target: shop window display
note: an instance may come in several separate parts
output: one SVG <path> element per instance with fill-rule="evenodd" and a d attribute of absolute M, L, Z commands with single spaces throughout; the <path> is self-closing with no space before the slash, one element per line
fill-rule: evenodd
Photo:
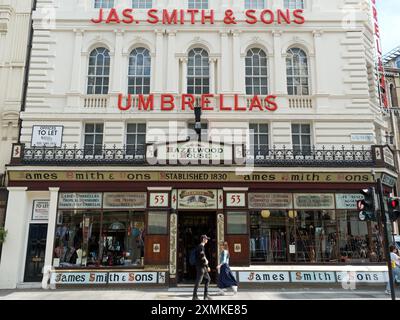
<path fill-rule="evenodd" d="M 141 265 L 144 254 L 144 214 L 139 214 L 135 212 L 104 212 L 103 217 L 102 240 L 102 250 L 101 255 L 102 259 L 101 263 L 106 266 L 125 265 Z"/>
<path fill-rule="evenodd" d="M 291 252 L 291 260 L 298 262 L 320 263 L 327 262 L 337 262 L 339 258 L 337 246 L 337 228 L 335 212 L 334 210 L 299 210 L 294 216 L 290 225 L 290 243 L 295 246 Z"/>
<path fill-rule="evenodd" d="M 354 263 L 361 262 L 376 262 L 384 260 L 382 249 L 382 241 L 379 235 L 377 222 L 372 221 L 360 222 L 358 218 L 358 211 L 346 210 L 340 210 L 338 213 L 339 241 L 339 248 L 342 261 Z"/>
<path fill-rule="evenodd" d="M 287 224 L 286 211 L 272 210 L 267 210 L 265 211 L 259 211 L 251 212 L 250 217 L 250 246 L 251 260 L 255 262 L 266 262 L 270 263 L 279 262 L 287 262 L 287 241 L 286 228 Z"/>
<path fill-rule="evenodd" d="M 55 239 L 54 257 L 59 260 L 57 264 L 61 267 L 82 266 L 94 265 L 98 258 L 98 249 L 93 248 L 93 242 L 99 241 L 100 223 L 101 213 L 97 211 L 60 211 L 58 215 Z M 90 245 L 91 252 L 89 252 L 89 241 Z"/>
<path fill-rule="evenodd" d="M 139 266 L 143 264 L 144 250 L 144 213 L 131 211 L 117 212 L 73 210 L 71 211 L 59 211 L 58 214 L 55 238 L 54 261 L 54 266 L 63 267 L 87 267 L 110 266 Z"/>
<path fill-rule="evenodd" d="M 379 236 L 377 223 L 370 221 L 359 221 L 357 211 L 335 210 L 256 210 L 250 212 L 250 249 L 251 263 L 321 263 L 362 263 L 383 261 L 382 242 Z"/>

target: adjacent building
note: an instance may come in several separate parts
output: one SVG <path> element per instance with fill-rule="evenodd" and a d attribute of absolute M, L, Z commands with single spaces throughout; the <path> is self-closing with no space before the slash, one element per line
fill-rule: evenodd
<path fill-rule="evenodd" d="M 0 203 L 0 227 L 4 227 L 7 197 L 5 166 L 9 164 L 12 144 L 18 142 L 19 130 L 19 113 L 22 103 L 24 84 L 28 37 L 30 28 L 30 18 L 32 1 L 2 0 L 0 3 L 0 102 Z"/>
<path fill-rule="evenodd" d="M 386 83 L 386 89 L 388 96 L 390 111 L 387 116 L 390 116 L 391 132 L 387 135 L 390 139 L 394 149 L 397 166 L 399 169 L 400 162 L 399 145 L 400 141 L 399 130 L 399 110 L 400 88 L 400 47 L 396 47 L 384 56 L 385 71 Z M 399 184 L 397 184 L 397 190 L 399 190 Z"/>
<path fill-rule="evenodd" d="M 0 267 L 0 286 L 9 288 L 36 283 L 46 288 L 50 285 L 154 285 L 173 286 L 194 281 L 194 269 L 189 262 L 189 252 L 203 234 L 210 236 L 207 252 L 212 270 L 218 263 L 218 243 L 228 240 L 232 264 L 241 284 L 313 282 L 341 283 L 352 265 L 359 282 L 384 282 L 384 265 L 379 223 L 359 213 L 356 206 L 360 189 L 376 186 L 376 179 L 383 178 L 385 196 L 392 192 L 397 176 L 392 149 L 386 144 L 387 123 L 381 111 L 376 79 L 373 17 L 369 0 L 316 0 L 234 1 L 202 0 L 174 1 L 75 0 L 63 1 L 38 0 L 33 16 L 33 41 L 25 110 L 21 114 L 22 125 L 20 143 L 14 144 L 12 162 L 8 168 L 9 190 L 6 226 L 9 232 Z M 52 9 L 50 23 L 43 24 L 50 5 Z"/>

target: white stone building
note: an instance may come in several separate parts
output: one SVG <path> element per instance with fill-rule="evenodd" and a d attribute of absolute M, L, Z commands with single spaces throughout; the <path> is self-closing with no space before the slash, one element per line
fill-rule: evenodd
<path fill-rule="evenodd" d="M 122 283 L 174 285 L 193 280 L 193 269 L 188 262 L 189 251 L 201 233 L 211 234 L 208 256 L 214 268 L 218 259 L 218 241 L 229 241 L 232 264 L 241 283 L 279 281 L 296 283 L 296 271 L 307 281 L 309 274 L 317 277 L 323 272 L 326 281 L 339 283 L 346 264 L 365 263 L 355 271 L 382 283 L 384 266 L 369 266 L 382 258 L 381 246 L 375 232 L 381 226 L 373 221 L 359 222 L 356 204 L 360 189 L 375 185 L 375 179 L 385 173 L 388 180 L 396 178 L 391 150 L 383 146 L 386 125 L 379 108 L 374 71 L 374 39 L 370 3 L 365 0 L 264 0 L 228 1 L 74 0 L 64 1 L 38 0 L 33 17 L 34 32 L 26 108 L 22 113 L 21 145 L 22 157 L 14 157 L 8 172 L 10 181 L 8 214 L 9 241 L 5 242 L 0 270 L 0 286 L 9 287 L 40 280 L 44 269 L 43 287 L 49 282 L 58 285 L 85 283 Z M 203 141 L 186 132 L 196 121 L 192 105 L 203 107 L 201 119 Z M 217 162 L 195 164 L 186 162 L 205 157 Z M 251 172 L 239 175 L 236 168 L 251 167 Z M 34 231 L 41 246 L 31 244 Z M 189 135 L 193 142 L 181 142 Z M 305 268 L 297 267 L 299 263 L 309 263 Z M 384 192 L 391 192 L 391 182 Z"/>
<path fill-rule="evenodd" d="M 0 105 L 0 205 L 0 227 L 4 227 L 7 195 L 5 173 L 5 165 L 9 163 L 12 143 L 18 142 L 19 128 L 19 113 L 22 103 L 23 89 L 25 74 L 25 68 L 28 46 L 27 46 L 30 27 L 30 16 L 32 5 L 32 1 L 28 0 L 21 1 L 11 0 L 1 0 L 0 3 Z"/>

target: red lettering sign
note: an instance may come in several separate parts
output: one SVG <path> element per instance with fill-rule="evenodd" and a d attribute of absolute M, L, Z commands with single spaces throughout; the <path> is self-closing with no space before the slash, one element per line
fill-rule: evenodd
<path fill-rule="evenodd" d="M 204 94 L 198 95 L 199 103 L 202 111 L 234 111 L 238 112 L 251 111 L 275 111 L 278 109 L 278 105 L 275 101 L 277 97 L 274 95 L 270 95 L 263 97 L 256 95 L 251 98 L 249 105 L 241 104 L 239 95 L 235 93 L 232 106 L 225 104 L 225 95 L 223 94 L 216 95 L 212 94 Z M 196 99 L 195 95 L 191 94 L 183 94 L 179 97 L 172 94 L 165 93 L 160 95 L 158 103 L 159 109 L 161 111 L 171 111 L 179 109 L 183 111 L 190 110 L 194 110 Z M 127 111 L 134 107 L 139 111 L 153 111 L 157 105 L 153 94 L 146 95 L 140 94 L 135 97 L 129 93 L 126 97 L 122 94 L 118 94 L 118 109 L 121 111 Z M 137 102 L 133 105 L 133 101 Z"/>
<path fill-rule="evenodd" d="M 190 24 L 215 24 L 215 10 L 183 9 L 149 9 L 147 12 L 147 18 L 143 21 L 152 24 L 156 24 L 160 23 L 165 25 Z M 305 24 L 304 12 L 302 8 L 293 10 L 289 9 L 263 9 L 260 14 L 256 15 L 256 10 L 249 9 L 244 12 L 246 19 L 243 21 L 248 24 L 262 23 L 269 25 L 274 23 L 283 24 Z M 138 24 L 142 22 L 134 18 L 135 13 L 132 8 L 119 9 L 113 8 L 106 12 L 107 9 L 100 8 L 96 18 L 91 19 L 91 22 L 98 24 L 100 23 L 111 24 Z M 228 24 L 236 24 L 236 18 L 232 9 L 227 9 L 222 18 L 223 23 Z"/>
<path fill-rule="evenodd" d="M 385 79 L 384 68 L 382 60 L 382 54 L 381 41 L 379 23 L 378 16 L 378 12 L 376 6 L 376 0 L 371 0 L 372 5 L 372 9 L 374 24 L 374 33 L 376 41 L 376 47 L 378 58 L 377 69 L 378 69 L 380 96 L 380 100 L 384 107 L 387 108 L 388 106 L 388 101 L 386 91 Z"/>

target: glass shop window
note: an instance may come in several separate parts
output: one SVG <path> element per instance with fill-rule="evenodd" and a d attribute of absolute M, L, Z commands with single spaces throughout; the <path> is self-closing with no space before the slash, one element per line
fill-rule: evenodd
<path fill-rule="evenodd" d="M 270 263 L 287 262 L 288 260 L 287 230 L 288 220 L 287 210 L 260 210 L 258 211 L 254 211 L 250 213 L 250 250 L 251 262 L 260 263 Z"/>
<path fill-rule="evenodd" d="M 336 216 L 334 210 L 297 210 L 299 211 L 294 211 L 292 220 L 289 224 L 289 242 L 292 247 L 290 249 L 290 257 L 292 261 L 307 263 L 315 263 L 338 262 L 340 258 L 338 250 L 338 240 Z"/>
<path fill-rule="evenodd" d="M 360 221 L 358 217 L 358 211 L 352 210 L 338 210 L 338 221 L 339 239 L 338 239 L 341 261 L 344 262 L 354 263 L 373 262 L 384 261 L 384 253 L 382 249 L 382 240 L 379 235 L 377 222 L 371 221 Z"/>
<path fill-rule="evenodd" d="M 145 227 L 144 212 L 124 211 L 106 211 L 104 212 L 92 210 L 74 210 L 68 211 L 58 211 L 55 239 L 54 258 L 53 263 L 55 267 L 87 267 L 110 266 L 138 266 L 143 264 L 144 250 Z"/>
<path fill-rule="evenodd" d="M 144 213 L 131 211 L 111 212 L 104 211 L 103 215 L 101 255 L 101 264 L 105 266 L 120 266 L 124 265 L 131 266 L 138 266 L 142 264 L 142 259 L 144 256 L 144 240 L 145 236 L 144 219 Z"/>
<path fill-rule="evenodd" d="M 100 229 L 101 215 L 101 211 L 82 211 L 75 210 L 71 211 L 59 211 L 57 219 L 55 238 L 54 259 L 55 257 L 54 265 L 62 267 L 81 266 L 92 266 L 98 264 L 99 254 Z"/>

